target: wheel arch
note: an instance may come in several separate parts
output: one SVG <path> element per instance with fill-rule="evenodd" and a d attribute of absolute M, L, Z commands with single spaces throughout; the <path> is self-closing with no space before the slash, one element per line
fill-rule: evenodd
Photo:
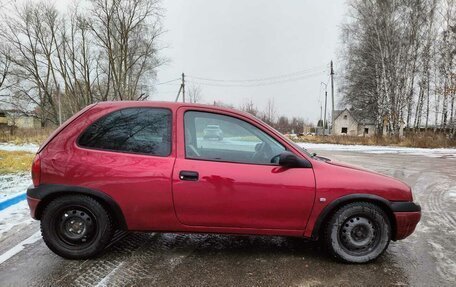
<path fill-rule="evenodd" d="M 128 230 L 127 225 L 122 210 L 113 198 L 106 194 L 106 193 L 88 188 L 77 186 L 50 184 L 43 184 L 39 186 L 28 190 L 27 195 L 40 200 L 35 212 L 35 218 L 39 220 L 40 219 L 45 208 L 51 201 L 61 196 L 80 194 L 90 196 L 96 200 L 105 208 L 109 211 L 121 230 Z"/>
<path fill-rule="evenodd" d="M 312 239 L 317 240 L 320 236 L 324 226 L 334 213 L 343 206 L 350 203 L 357 202 L 368 202 L 377 205 L 385 211 L 391 224 L 391 229 L 393 241 L 396 236 L 396 221 L 390 201 L 382 197 L 376 195 L 368 194 L 351 194 L 344 196 L 340 197 L 333 201 L 329 204 L 323 209 L 314 225 L 312 232 Z"/>

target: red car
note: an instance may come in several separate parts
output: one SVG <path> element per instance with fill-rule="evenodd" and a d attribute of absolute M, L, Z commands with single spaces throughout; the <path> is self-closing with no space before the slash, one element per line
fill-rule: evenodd
<path fill-rule="evenodd" d="M 377 258 L 387 247 L 390 241 L 402 239 L 412 234 L 421 217 L 420 206 L 414 203 L 410 187 L 398 180 L 386 176 L 310 154 L 261 121 L 248 114 L 230 109 L 211 106 L 180 103 L 138 102 L 104 102 L 88 106 L 59 127 L 39 149 L 32 165 L 33 184 L 26 193 L 32 217 L 41 220 L 42 236 L 48 247 L 58 255 L 72 259 L 88 258 L 98 254 L 108 245 L 115 230 L 272 235 L 293 236 L 322 240 L 332 256 L 346 262 L 364 263 Z M 217 125 L 223 133 L 223 139 L 216 141 L 204 138 L 204 128 Z"/>

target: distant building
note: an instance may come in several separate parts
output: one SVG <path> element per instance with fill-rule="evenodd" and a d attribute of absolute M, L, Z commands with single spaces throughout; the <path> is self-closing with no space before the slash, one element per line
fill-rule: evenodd
<path fill-rule="evenodd" d="M 318 135 L 329 135 L 330 133 L 330 131 L 328 127 L 328 124 L 326 123 L 325 127 L 323 127 L 324 123 L 323 124 L 323 120 L 320 119 L 317 124 L 317 127 L 315 129 L 315 134 Z"/>
<path fill-rule="evenodd" d="M 15 127 L 23 129 L 27 129 L 40 128 L 41 126 L 40 121 L 34 117 L 29 115 L 26 115 L 17 111 L 13 110 L 0 110 L 0 127 Z"/>
<path fill-rule="evenodd" d="M 345 109 L 343 110 L 336 110 L 334 113 L 334 123 L 333 134 L 336 135 L 362 136 L 373 136 L 376 132 L 376 126 L 373 120 L 366 118 L 362 118 L 353 111 L 354 110 Z"/>

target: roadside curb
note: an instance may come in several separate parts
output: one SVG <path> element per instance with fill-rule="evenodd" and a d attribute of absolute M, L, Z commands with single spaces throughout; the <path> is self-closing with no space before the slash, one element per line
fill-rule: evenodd
<path fill-rule="evenodd" d="M 26 192 L 19 194 L 9 198 L 5 200 L 0 202 L 0 211 L 1 211 L 9 207 L 26 199 Z"/>

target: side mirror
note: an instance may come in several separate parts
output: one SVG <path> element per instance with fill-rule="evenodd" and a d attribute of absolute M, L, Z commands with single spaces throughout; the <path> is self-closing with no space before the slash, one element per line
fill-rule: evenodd
<path fill-rule="evenodd" d="M 295 155 L 295 154 L 288 151 L 284 151 L 286 152 L 282 152 L 279 156 L 279 165 L 282 166 L 290 168 L 310 168 L 312 167 L 311 163 L 307 160 L 299 157 Z"/>

